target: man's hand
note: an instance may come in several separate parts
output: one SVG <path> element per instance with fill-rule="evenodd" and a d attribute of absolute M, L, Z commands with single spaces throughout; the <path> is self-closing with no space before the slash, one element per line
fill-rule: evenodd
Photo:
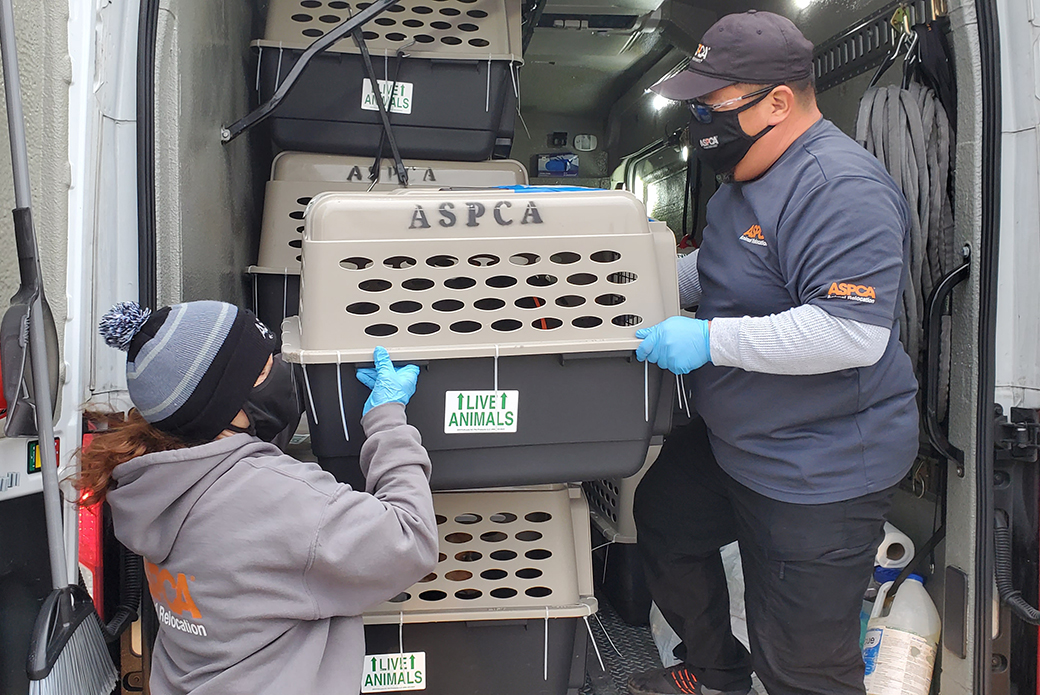
<path fill-rule="evenodd" d="M 678 316 L 673 316 L 651 327 L 637 330 L 636 337 L 643 339 L 636 352 L 637 359 L 641 361 L 648 360 L 662 368 L 677 374 L 686 374 L 710 362 L 709 321 Z"/>
<path fill-rule="evenodd" d="M 406 404 L 415 391 L 419 368 L 414 365 L 406 365 L 398 369 L 394 367 L 387 350 L 381 346 L 374 349 L 375 368 L 357 369 L 357 379 L 372 390 L 364 406 L 363 415 L 373 408 L 386 403 L 395 402 Z"/>

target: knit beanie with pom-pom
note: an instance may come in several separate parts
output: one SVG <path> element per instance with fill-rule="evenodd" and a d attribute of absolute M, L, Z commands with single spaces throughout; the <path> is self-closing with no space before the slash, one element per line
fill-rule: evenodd
<path fill-rule="evenodd" d="M 191 442 L 206 442 L 215 438 L 235 417 L 247 399 L 277 344 L 273 333 L 250 312 L 220 301 L 194 301 L 163 308 L 153 312 L 132 302 L 123 302 L 110 309 L 100 321 L 99 330 L 108 345 L 127 352 L 127 384 L 130 397 L 142 417 L 158 429 Z"/>

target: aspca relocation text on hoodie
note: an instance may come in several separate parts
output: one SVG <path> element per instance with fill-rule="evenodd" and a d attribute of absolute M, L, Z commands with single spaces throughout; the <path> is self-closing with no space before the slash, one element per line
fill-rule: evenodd
<path fill-rule="evenodd" d="M 160 624 L 188 634 L 204 637 L 208 636 L 205 626 L 200 623 L 193 622 L 185 618 L 185 614 L 196 620 L 202 619 L 202 615 L 191 596 L 189 582 L 195 581 L 195 577 L 179 573 L 175 577 L 170 571 L 145 560 L 144 565 L 150 593 L 153 599 Z"/>

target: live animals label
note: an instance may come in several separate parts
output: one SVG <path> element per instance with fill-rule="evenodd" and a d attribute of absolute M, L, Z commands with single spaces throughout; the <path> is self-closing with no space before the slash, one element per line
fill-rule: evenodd
<path fill-rule="evenodd" d="M 413 83 L 401 82 L 395 82 L 384 80 L 377 80 L 384 106 L 389 113 L 399 113 L 410 114 L 412 110 Z M 363 79 L 361 109 L 371 111 L 378 111 L 378 106 L 370 79 Z M 393 94 L 391 97 L 391 87 L 393 87 Z"/>
<path fill-rule="evenodd" d="M 395 691 L 422 690 L 426 689 L 425 652 L 365 655 L 361 692 L 368 693 Z"/>
<path fill-rule="evenodd" d="M 505 391 L 486 390 L 488 391 L 447 391 L 445 398 L 445 433 L 515 433 L 517 429 L 518 397 L 519 392 L 515 390 Z"/>

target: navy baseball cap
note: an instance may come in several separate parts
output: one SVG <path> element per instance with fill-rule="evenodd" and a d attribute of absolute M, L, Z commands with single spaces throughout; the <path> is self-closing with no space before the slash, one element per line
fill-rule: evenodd
<path fill-rule="evenodd" d="M 696 98 L 735 83 L 760 84 L 779 84 L 807 79 L 813 74 L 813 46 L 789 19 L 770 12 L 752 10 L 725 16 L 708 29 L 687 66 L 682 71 L 668 75 L 649 89 L 668 99 L 683 101 Z"/>

